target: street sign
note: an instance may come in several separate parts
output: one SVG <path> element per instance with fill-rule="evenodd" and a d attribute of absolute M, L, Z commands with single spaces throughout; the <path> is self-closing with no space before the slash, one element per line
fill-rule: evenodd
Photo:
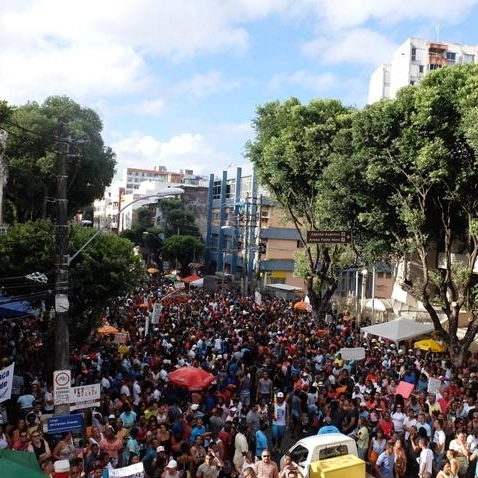
<path fill-rule="evenodd" d="M 48 433 L 60 433 L 82 429 L 83 425 L 83 416 L 80 414 L 72 414 L 74 415 L 54 416 L 48 419 Z"/>
<path fill-rule="evenodd" d="M 53 372 L 53 385 L 54 405 L 60 405 L 69 404 L 69 393 L 71 385 L 71 372 L 68 368 L 67 370 L 57 370 Z"/>
<path fill-rule="evenodd" d="M 352 232 L 349 230 L 341 230 L 337 231 L 329 230 L 315 230 L 311 231 L 307 231 L 306 239 L 307 243 L 316 244 L 338 244 L 342 243 L 344 244 L 352 242 Z"/>
<path fill-rule="evenodd" d="M 75 387 L 71 387 L 69 395 L 70 410 L 82 409 L 92 407 L 99 406 L 101 397 L 101 388 L 100 384 L 90 384 L 92 385 L 87 385 Z"/>

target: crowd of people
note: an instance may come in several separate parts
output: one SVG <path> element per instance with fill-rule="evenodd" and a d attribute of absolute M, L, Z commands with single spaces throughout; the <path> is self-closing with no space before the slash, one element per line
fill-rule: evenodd
<path fill-rule="evenodd" d="M 101 384 L 101 406 L 86 411 L 86 432 L 79 437 L 69 431 L 58 438 L 47 433 L 42 418 L 54 411 L 51 377 L 43 376 L 32 340 L 38 340 L 34 323 L 29 330 L 7 320 L 0 327 L 0 355 L 5 366 L 14 361 L 22 366 L 15 368 L 12 399 L 0 405 L 0 448 L 34 452 L 45 474 L 52 476 L 54 460 L 70 460 L 70 476 L 107 477 L 110 470 L 142 462 L 146 478 L 215 478 L 221 476 L 251 478 L 302 478 L 301 469 L 286 452 L 289 444 L 306 435 L 340 432 L 355 438 L 359 455 L 366 463 L 370 472 L 381 478 L 474 477 L 478 452 L 478 356 L 470 354 L 458 369 L 443 355 L 412 349 L 409 344 L 396 344 L 361 334 L 359 325 L 351 313 L 332 310 L 321 320 L 315 320 L 310 313 L 295 310 L 290 302 L 264 295 L 260 301 L 231 292 L 208 292 L 200 289 L 174 293 L 163 284 L 152 284 L 107 310 L 104 319 L 120 330 L 121 342 L 114 335 L 104 336 L 94 332 L 81 348 L 71 351 L 73 385 Z M 202 391 L 189 391 L 170 382 L 168 373 L 183 367 L 200 367 L 216 376 L 214 383 Z M 365 347 L 366 358 L 357 362 L 344 360 L 339 350 L 344 347 Z M 396 393 L 400 380 L 415 385 L 408 399 Z M 165 297 L 158 323 L 151 323 L 153 303 Z M 439 391 L 429 391 L 430 378 L 441 380 Z"/>

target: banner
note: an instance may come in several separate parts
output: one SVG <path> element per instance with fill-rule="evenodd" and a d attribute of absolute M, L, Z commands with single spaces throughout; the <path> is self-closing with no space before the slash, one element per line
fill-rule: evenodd
<path fill-rule="evenodd" d="M 1 370 L 0 371 L 0 403 L 7 400 L 11 398 L 12 389 L 12 385 L 14 370 L 14 363 L 9 366 Z"/>
<path fill-rule="evenodd" d="M 143 463 L 142 462 L 125 467 L 113 470 L 109 470 L 109 478 L 144 478 L 144 470 Z"/>

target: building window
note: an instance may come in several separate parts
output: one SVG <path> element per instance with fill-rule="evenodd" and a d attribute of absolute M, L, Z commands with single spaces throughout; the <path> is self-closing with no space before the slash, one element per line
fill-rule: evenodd
<path fill-rule="evenodd" d="M 417 49 L 416 47 L 412 47 L 411 50 L 411 61 L 417 61 Z"/>
<path fill-rule="evenodd" d="M 449 64 L 455 64 L 456 62 L 456 53 L 454 52 L 448 52 L 450 51 L 446 52 L 446 57 Z"/>
<path fill-rule="evenodd" d="M 424 65 L 419 65 L 419 73 L 424 73 Z"/>
<path fill-rule="evenodd" d="M 384 272 L 377 272 L 377 278 L 384 278 Z"/>
<path fill-rule="evenodd" d="M 391 279 L 392 278 L 392 274 L 391 272 L 387 272 L 386 271 L 385 276 L 387 279 Z"/>
<path fill-rule="evenodd" d="M 415 80 L 410 80 L 410 84 L 411 86 L 415 85 Z"/>
<path fill-rule="evenodd" d="M 437 70 L 441 68 L 441 65 L 437 64 L 430 64 L 429 67 L 429 71 Z"/>
<path fill-rule="evenodd" d="M 471 54 L 463 54 L 463 63 L 465 64 L 474 63 L 475 61 L 475 56 Z"/>

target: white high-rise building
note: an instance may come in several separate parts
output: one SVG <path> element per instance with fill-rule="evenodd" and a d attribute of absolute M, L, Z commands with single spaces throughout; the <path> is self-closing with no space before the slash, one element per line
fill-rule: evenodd
<path fill-rule="evenodd" d="M 429 72 L 445 66 L 472 63 L 478 63 L 478 45 L 468 45 L 413 38 L 409 38 L 395 51 L 390 64 L 383 64 L 374 71 L 370 78 L 368 100 L 369 104 L 385 98 L 395 98 L 398 90 L 405 86 L 417 84 Z"/>

